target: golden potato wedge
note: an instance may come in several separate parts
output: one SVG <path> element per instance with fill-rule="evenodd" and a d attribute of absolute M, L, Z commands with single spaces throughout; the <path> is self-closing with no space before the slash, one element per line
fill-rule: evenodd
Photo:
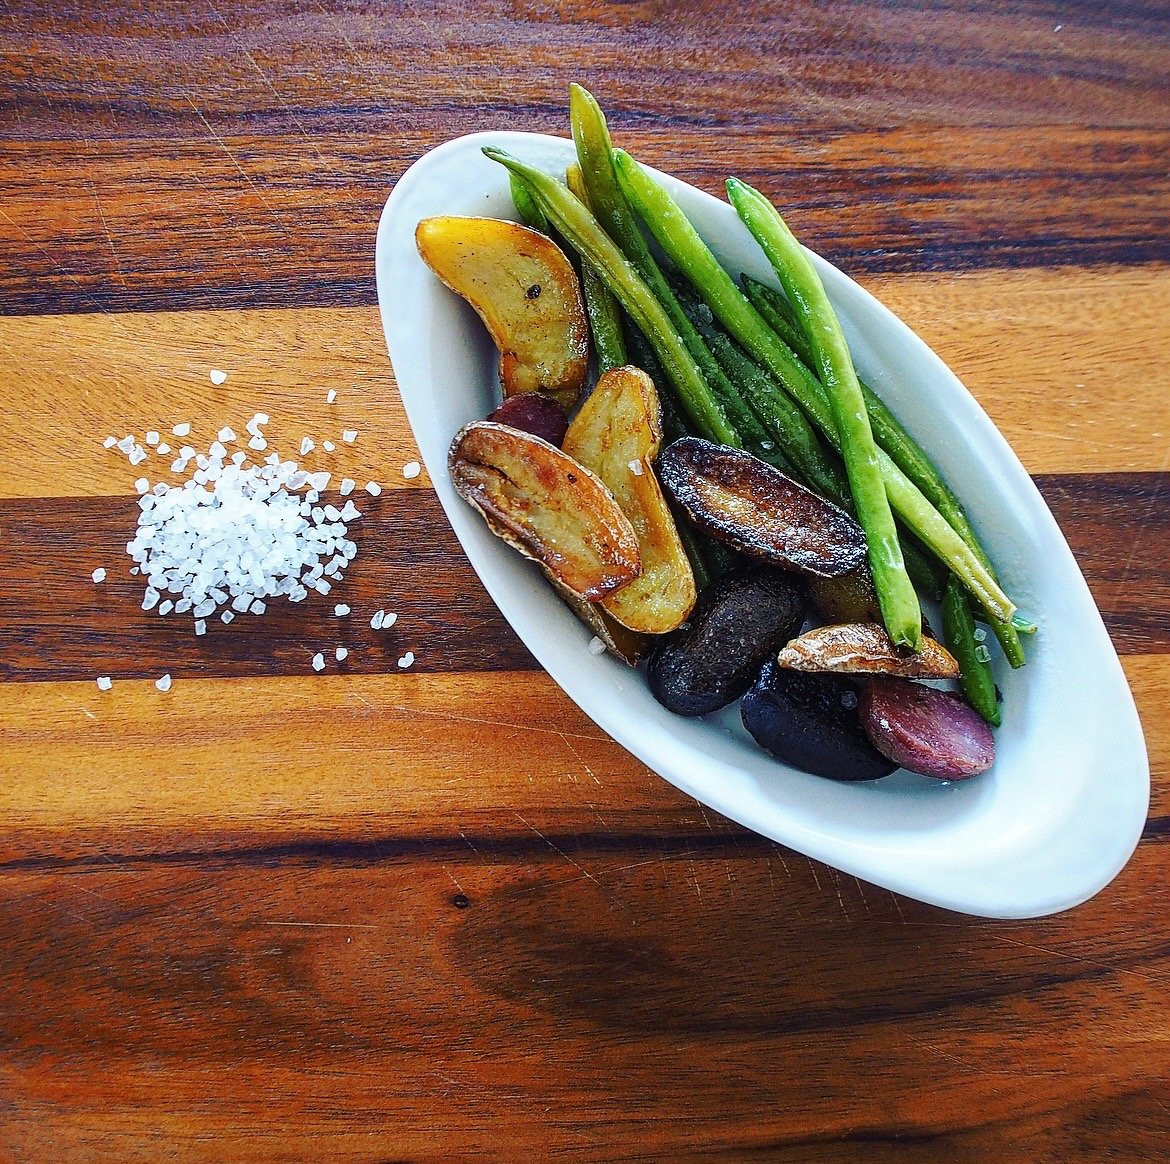
<path fill-rule="evenodd" d="M 895 647 L 883 627 L 876 623 L 829 624 L 808 631 L 789 642 L 777 655 L 779 666 L 801 671 L 891 675 L 904 678 L 953 679 L 959 676 L 959 664 L 942 644 L 923 635 L 921 650 L 912 653 Z"/>
<path fill-rule="evenodd" d="M 564 450 L 593 471 L 608 487 L 636 531 L 643 570 L 637 580 L 607 596 L 601 603 L 606 612 L 628 629 L 645 634 L 665 634 L 684 623 L 696 601 L 696 584 L 676 526 L 652 466 L 662 441 L 661 408 L 651 377 L 636 367 L 626 366 L 605 372 L 570 424 L 563 443 Z"/>
<path fill-rule="evenodd" d="M 440 216 L 421 220 L 416 229 L 416 245 L 421 257 L 445 285 L 467 300 L 483 320 L 500 352 L 500 377 L 505 397 L 540 390 L 553 395 L 568 410 L 581 395 L 588 369 L 588 328 L 579 280 L 565 253 L 544 234 L 513 222 L 487 218 Z"/>
<path fill-rule="evenodd" d="M 542 564 L 548 573 L 575 595 L 594 602 L 636 578 L 642 569 L 636 533 L 609 490 L 591 471 L 539 437 L 505 425 L 478 420 L 464 427 L 456 436 L 448 453 L 448 468 L 456 491 L 481 512 L 494 532 L 523 554 Z"/>

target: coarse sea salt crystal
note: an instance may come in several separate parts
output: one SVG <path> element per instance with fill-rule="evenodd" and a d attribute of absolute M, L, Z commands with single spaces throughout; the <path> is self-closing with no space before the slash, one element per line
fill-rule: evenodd
<path fill-rule="evenodd" d="M 343 431 L 341 435 L 342 439 L 345 443 L 353 443 L 356 441 L 358 434 L 356 430 L 348 429 Z"/>
<path fill-rule="evenodd" d="M 145 449 L 137 444 L 130 453 L 128 458 L 131 465 L 136 466 L 148 458 L 148 454 Z"/>
<path fill-rule="evenodd" d="M 173 426 L 171 431 L 174 436 L 185 437 L 189 435 L 191 431 L 191 425 L 187 421 Z"/>
<path fill-rule="evenodd" d="M 627 467 L 634 476 L 641 476 L 643 472 L 643 465 L 641 461 L 637 459 L 633 459 L 628 462 Z"/>
<path fill-rule="evenodd" d="M 589 642 L 587 648 L 590 654 L 595 655 L 599 655 L 604 654 L 607 648 L 603 640 L 594 635 Z"/>
<path fill-rule="evenodd" d="M 98 567 L 91 573 L 91 578 L 94 583 L 100 583 L 104 582 L 107 576 L 107 572 L 105 568 Z"/>
<path fill-rule="evenodd" d="M 302 438 L 300 445 L 300 455 L 304 456 L 315 449 L 315 442 L 307 436 Z"/>
<path fill-rule="evenodd" d="M 343 646 L 336 647 L 335 656 L 338 662 L 344 661 L 349 656 L 349 649 Z"/>
<path fill-rule="evenodd" d="M 103 443 L 103 447 L 107 449 L 111 449 L 115 447 L 118 439 L 111 435 L 106 437 Z"/>
<path fill-rule="evenodd" d="M 322 443 L 322 447 L 324 451 L 329 452 L 335 451 L 336 446 L 331 440 L 324 440 Z"/>
<path fill-rule="evenodd" d="M 146 494 L 150 487 L 150 484 L 147 478 L 141 477 L 136 480 L 134 484 L 137 494 Z"/>
<path fill-rule="evenodd" d="M 421 464 L 417 461 L 411 461 L 404 465 L 402 472 L 402 476 L 407 479 L 412 479 L 418 477 L 421 472 Z"/>
<path fill-rule="evenodd" d="M 109 691 L 112 687 L 112 679 L 108 676 L 99 676 L 96 680 L 96 684 L 99 690 L 104 691 Z"/>
<path fill-rule="evenodd" d="M 172 676 L 167 672 L 155 681 L 155 687 L 161 692 L 165 692 L 169 691 L 172 685 Z"/>
<path fill-rule="evenodd" d="M 371 628 L 377 630 L 382 629 L 386 615 L 385 610 L 378 610 L 372 617 L 370 621 Z"/>
<path fill-rule="evenodd" d="M 341 480 L 338 490 L 340 495 L 344 497 L 349 495 L 355 487 L 356 483 L 353 479 L 346 477 Z"/>
<path fill-rule="evenodd" d="M 157 447 L 157 453 L 161 456 L 165 456 L 169 454 L 171 450 L 169 444 L 162 442 Z"/>
<path fill-rule="evenodd" d="M 219 386 L 223 384 L 227 378 L 227 373 L 219 369 L 211 369 L 209 373 L 209 378 L 212 384 Z"/>
<path fill-rule="evenodd" d="M 217 439 L 222 442 L 227 443 L 233 442 L 237 439 L 237 435 L 230 426 L 225 426 L 218 431 L 217 435 Z"/>
<path fill-rule="evenodd" d="M 399 668 L 406 669 L 413 665 L 415 661 L 415 654 L 411 651 L 407 651 L 403 656 L 398 659 L 397 664 Z"/>
<path fill-rule="evenodd" d="M 340 603 L 335 605 L 334 612 L 335 616 L 340 617 L 349 616 L 351 608 L 348 604 Z"/>
<path fill-rule="evenodd" d="M 388 629 L 396 623 L 398 616 L 396 612 L 386 612 L 382 624 L 382 629 Z"/>
<path fill-rule="evenodd" d="M 145 438 L 145 442 L 147 445 L 154 446 L 158 445 L 160 441 L 160 433 L 154 430 L 146 431 Z"/>
<path fill-rule="evenodd" d="M 381 494 L 382 488 L 376 481 L 369 481 L 365 486 L 366 492 L 373 496 L 377 496 Z"/>
<path fill-rule="evenodd" d="M 196 636 L 202 636 L 206 634 L 206 623 L 204 619 L 200 618 L 194 622 L 194 632 Z"/>
<path fill-rule="evenodd" d="M 333 404 L 337 398 L 337 393 L 335 389 L 330 388 L 326 394 L 326 403 Z"/>
<path fill-rule="evenodd" d="M 323 653 L 319 652 L 312 657 L 312 666 L 314 670 L 319 672 L 325 670 L 325 661 Z"/>

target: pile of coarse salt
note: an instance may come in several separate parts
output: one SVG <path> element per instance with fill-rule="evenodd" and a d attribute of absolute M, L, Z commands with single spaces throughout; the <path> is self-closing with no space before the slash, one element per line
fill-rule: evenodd
<path fill-rule="evenodd" d="M 182 484 L 139 482 L 140 512 L 135 535 L 126 548 L 147 582 L 142 607 L 162 615 L 191 613 L 197 635 L 206 632 L 206 620 L 217 613 L 225 624 L 241 613 L 263 614 L 270 599 L 304 600 L 312 590 L 327 595 L 356 555 L 358 547 L 349 536 L 348 524 L 362 515 L 350 499 L 342 508 L 320 502 L 320 493 L 329 483 L 329 472 L 309 473 L 273 451 L 262 464 L 250 464 L 244 451 L 229 454 L 222 439 L 215 440 L 204 455 L 185 445 L 170 469 L 177 474 L 192 473 Z M 248 425 L 250 447 L 258 451 L 266 447 L 258 427 L 268 419 L 259 413 Z M 220 438 L 235 439 L 230 430 L 221 430 Z"/>

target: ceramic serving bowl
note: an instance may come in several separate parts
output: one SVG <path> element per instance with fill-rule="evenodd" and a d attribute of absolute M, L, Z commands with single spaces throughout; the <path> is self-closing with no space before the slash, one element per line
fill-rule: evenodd
<path fill-rule="evenodd" d="M 489 532 L 481 517 L 454 492 L 445 468 L 449 444 L 461 425 L 486 415 L 498 401 L 497 354 L 481 322 L 466 304 L 441 285 L 415 252 L 414 231 L 419 219 L 440 213 L 516 218 L 504 169 L 480 153 L 491 144 L 559 175 L 573 157 L 571 141 L 540 135 L 501 132 L 470 135 L 441 145 L 414 164 L 396 185 L 386 203 L 377 234 L 376 269 L 379 304 L 395 377 L 422 456 L 451 525 L 486 589 L 540 664 L 596 723 L 655 772 L 698 800 L 762 835 L 880 886 L 942 907 L 989 917 L 1034 917 L 1070 908 L 1097 893 L 1122 869 L 1137 844 L 1149 806 L 1149 770 L 1142 731 L 1125 677 L 1087 586 L 1051 513 L 1006 441 L 951 371 L 910 329 L 853 281 L 815 255 L 814 260 L 847 334 L 859 370 L 918 439 L 956 489 L 995 562 L 1006 590 L 1039 625 L 1026 667 L 1014 672 L 1002 662 L 996 677 L 1005 698 L 994 768 L 977 778 L 949 785 L 902 772 L 872 783 L 839 783 L 788 768 L 760 750 L 739 724 L 738 707 L 698 721 L 672 716 L 652 698 L 640 672 L 587 649 L 591 635 L 558 599 L 535 567 Z M 728 269 L 776 282 L 763 257 L 729 205 L 665 175 L 658 175 Z"/>

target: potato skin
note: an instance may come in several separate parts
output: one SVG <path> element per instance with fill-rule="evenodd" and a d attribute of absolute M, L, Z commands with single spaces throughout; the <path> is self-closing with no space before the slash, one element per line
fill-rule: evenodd
<path fill-rule="evenodd" d="M 641 569 L 637 535 L 610 492 L 594 474 L 553 445 L 529 433 L 490 421 L 476 421 L 465 426 L 456 436 L 448 453 L 448 469 L 456 491 L 482 513 L 491 530 L 526 556 L 534 559 L 575 595 L 593 602 L 637 577 Z"/>
<path fill-rule="evenodd" d="M 647 672 L 649 686 L 656 699 L 675 714 L 691 717 L 707 714 L 731 703 L 750 687 L 762 664 L 799 629 L 806 611 L 804 582 L 794 574 L 763 567 L 753 567 L 721 578 L 706 589 L 687 623 L 659 644 L 650 657 Z"/>
<path fill-rule="evenodd" d="M 558 448 L 562 446 L 568 424 L 567 414 L 561 404 L 552 397 L 540 392 L 526 392 L 508 397 L 489 414 L 487 420 L 516 428 L 539 437 Z"/>
<path fill-rule="evenodd" d="M 830 577 L 856 569 L 867 559 L 865 532 L 847 513 L 744 450 L 721 445 L 695 437 L 684 437 L 672 443 L 660 456 L 659 473 L 662 484 L 697 526 L 749 557 L 784 568 Z"/>
<path fill-rule="evenodd" d="M 875 748 L 865 733 L 858 711 L 860 692 L 846 677 L 836 674 L 786 671 L 770 659 L 740 704 L 743 724 L 759 745 L 782 762 L 812 774 L 843 781 L 877 780 L 892 773 L 898 766 Z"/>

